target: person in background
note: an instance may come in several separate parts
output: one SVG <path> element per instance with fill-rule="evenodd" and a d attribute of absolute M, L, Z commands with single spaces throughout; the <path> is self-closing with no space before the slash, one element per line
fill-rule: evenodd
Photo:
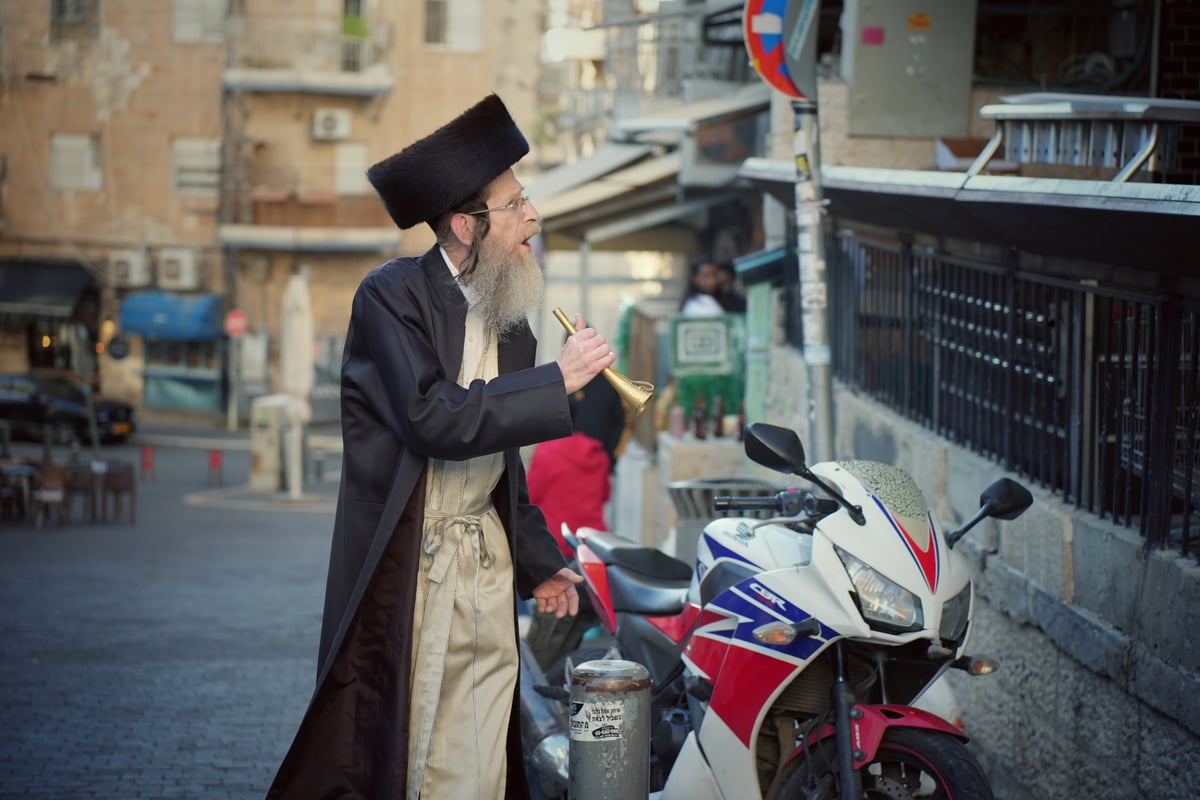
<path fill-rule="evenodd" d="M 534 366 L 536 342 L 525 316 L 541 301 L 542 276 L 528 242 L 540 229 L 538 214 L 511 168 L 530 148 L 499 97 L 491 95 L 433 133 L 368 169 L 367 176 L 400 229 L 427 223 L 438 243 L 422 256 L 394 259 L 367 274 L 354 297 L 342 368 L 341 414 L 345 454 L 330 558 L 315 693 L 267 797 L 272 798 L 528 798 L 515 703 L 519 668 L 516 597 L 535 597 L 538 612 L 560 617 L 577 613 L 579 576 L 568 568 L 540 510 L 530 503 L 519 448 L 572 434 L 568 398 L 616 360 L 606 341 L 577 314 L 575 328 L 554 362 Z"/>
<path fill-rule="evenodd" d="M 724 311 L 728 313 L 744 313 L 747 309 L 747 300 L 737 287 L 737 279 L 736 270 L 733 263 L 729 261 L 722 261 L 717 263 L 719 274 L 718 287 L 716 293 L 717 298 Z"/>
<path fill-rule="evenodd" d="M 702 256 L 693 262 L 689 275 L 688 285 L 680 306 L 680 313 L 686 316 L 713 316 L 723 314 L 724 310 L 718 298 L 718 293 L 720 282 L 720 271 L 715 260 Z"/>
<path fill-rule="evenodd" d="M 610 473 L 614 470 L 629 432 L 625 408 L 617 391 L 607 379 L 598 375 L 586 386 L 571 396 L 573 426 L 575 431 L 584 433 L 601 442 L 610 462 Z"/>
<path fill-rule="evenodd" d="M 564 523 L 572 533 L 582 526 L 606 531 L 605 506 L 611 495 L 611 481 L 612 461 L 603 442 L 580 429 L 578 421 L 582 406 L 577 394 L 570 399 L 574 432 L 571 436 L 540 443 L 533 449 L 527 475 L 530 501 L 541 508 L 550 531 L 554 535 L 565 558 L 574 559 L 574 551 L 563 539 L 561 530 Z M 605 382 L 603 378 L 598 378 L 592 383 Z"/>

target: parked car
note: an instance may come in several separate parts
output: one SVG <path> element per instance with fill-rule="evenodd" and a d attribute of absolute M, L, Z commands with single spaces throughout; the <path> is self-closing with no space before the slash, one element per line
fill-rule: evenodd
<path fill-rule="evenodd" d="M 7 422 L 13 435 L 39 439 L 46 435 L 56 444 L 64 445 L 90 441 L 88 410 L 84 384 L 76 377 L 68 373 L 56 372 L 44 373 L 35 372 L 24 374 L 0 374 L 0 421 Z M 135 430 L 134 408 L 126 403 L 93 396 L 98 437 L 105 442 L 122 441 Z"/>

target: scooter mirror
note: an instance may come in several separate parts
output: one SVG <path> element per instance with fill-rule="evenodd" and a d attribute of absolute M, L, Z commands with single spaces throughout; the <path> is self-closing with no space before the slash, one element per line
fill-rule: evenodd
<path fill-rule="evenodd" d="M 1033 501 L 1032 494 L 1022 485 L 1008 478 L 1002 478 L 985 489 L 980 498 L 980 507 L 988 507 L 990 516 L 1007 521 L 1013 520 L 1031 506 Z"/>
<path fill-rule="evenodd" d="M 806 470 L 804 449 L 797 434 L 790 429 L 759 422 L 748 424 L 744 431 L 744 449 L 748 458 L 761 465 L 779 471 L 802 475 Z"/>

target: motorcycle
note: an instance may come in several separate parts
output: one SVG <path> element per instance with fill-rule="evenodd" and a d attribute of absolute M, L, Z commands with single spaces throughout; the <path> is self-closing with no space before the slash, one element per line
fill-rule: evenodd
<path fill-rule="evenodd" d="M 521 693 L 524 718 L 551 703 L 558 718 L 542 713 L 527 746 L 548 794 L 566 785 L 565 701 L 572 665 L 601 656 L 641 662 L 651 674 L 651 790 L 664 800 L 859 800 L 863 798 L 977 800 L 993 797 L 987 777 L 966 745 L 965 731 L 914 704 L 950 668 L 981 676 L 998 668 L 994 659 L 966 655 L 975 603 L 968 567 L 954 543 L 984 519 L 1013 520 L 1033 503 L 1029 491 L 1007 477 L 982 492 L 979 511 L 957 530 L 943 531 L 935 522 L 913 478 L 898 467 L 866 460 L 806 464 L 802 443 L 792 430 L 755 422 L 744 429 L 745 453 L 757 464 L 808 480 L 812 489 L 788 489 L 767 497 L 715 497 L 716 509 L 770 514 L 767 518 L 729 517 L 712 519 L 701 535 L 695 567 L 611 533 L 581 529 L 571 537 L 592 606 L 610 641 L 583 643 L 566 661 L 563 673 L 546 679 L 531 658 Z"/>

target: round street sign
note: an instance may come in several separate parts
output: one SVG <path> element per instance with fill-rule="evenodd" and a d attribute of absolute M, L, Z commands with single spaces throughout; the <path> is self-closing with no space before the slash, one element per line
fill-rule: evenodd
<path fill-rule="evenodd" d="M 785 54 L 784 21 L 789 0 L 748 0 L 745 7 L 743 22 L 744 41 L 754 69 L 772 87 L 791 97 L 804 98 L 790 76 Z"/>
<path fill-rule="evenodd" d="M 234 308 L 227 312 L 225 316 L 224 323 L 225 332 L 232 337 L 239 337 L 246 333 L 248 324 L 245 312 L 240 309 Z"/>
<path fill-rule="evenodd" d="M 109 341 L 107 348 L 107 352 L 111 358 L 118 360 L 122 359 L 129 355 L 130 349 L 129 341 L 118 335 L 114 335 Z"/>

